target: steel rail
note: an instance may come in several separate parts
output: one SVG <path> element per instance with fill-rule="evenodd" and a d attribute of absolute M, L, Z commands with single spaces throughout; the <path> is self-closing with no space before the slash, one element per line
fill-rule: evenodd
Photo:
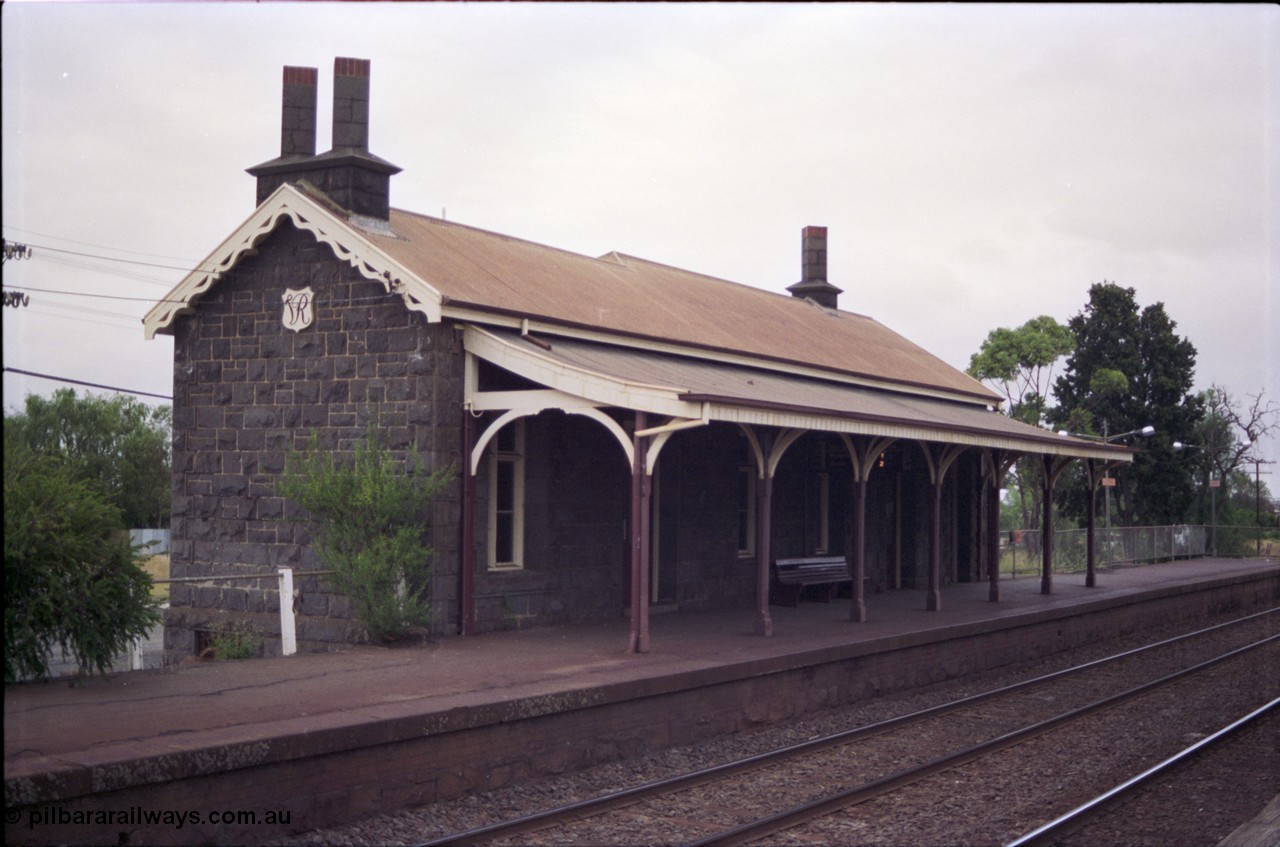
<path fill-rule="evenodd" d="M 1128 690 L 959 751 L 865 784 L 830 794 L 815 800 L 682 845 L 688 847 L 741 844 L 792 828 L 810 820 L 865 802 L 915 782 L 1041 735 L 1060 725 L 1078 720 L 1097 711 L 1114 706 L 1280 639 L 1280 635 L 1274 635 Z"/>
<path fill-rule="evenodd" d="M 658 780 L 469 830 L 452 833 L 419 843 L 413 847 L 440 847 L 517 834 L 547 827 L 559 820 L 574 816 L 584 817 L 638 802 L 648 797 L 694 787 L 712 780 L 757 768 L 768 764 L 868 737 L 1013 693 L 1183 641 L 1249 622 L 1268 615 L 1280 613 L 1279 606 L 1236 619 L 1173 637 L 1009 685 L 903 715 L 688 773 Z"/>
<path fill-rule="evenodd" d="M 1063 834 L 1073 829 L 1115 801 L 1134 791 L 1152 779 L 1185 762 L 1192 760 L 1218 743 L 1229 738 L 1280 706 L 1280 697 L 1264 705 L 1143 772 L 1042 826 L 1006 844 L 1005 847 L 1023 847 L 1043 843 L 1049 837 Z"/>

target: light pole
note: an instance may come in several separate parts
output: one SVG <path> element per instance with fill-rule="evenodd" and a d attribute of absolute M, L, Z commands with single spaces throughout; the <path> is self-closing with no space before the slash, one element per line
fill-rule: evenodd
<path fill-rule="evenodd" d="M 1209 485 L 1211 493 L 1212 522 L 1211 553 L 1216 557 L 1217 553 L 1216 534 L 1217 523 L 1216 492 L 1221 483 L 1221 477 L 1215 478 L 1215 473 L 1218 469 L 1218 456 L 1228 447 L 1220 445 L 1215 437 L 1208 445 L 1192 445 L 1174 441 L 1174 450 L 1179 452 L 1193 449 L 1206 450 L 1210 459 L 1210 476 Z M 1239 449 L 1237 462 L 1241 464 L 1255 464 L 1255 521 L 1258 535 L 1257 542 L 1259 556 L 1261 547 L 1261 526 L 1260 465 L 1274 463 L 1266 460 L 1258 460 L 1243 454 L 1255 444 L 1251 439 L 1236 443 Z"/>
<path fill-rule="evenodd" d="M 1217 518 L 1216 493 L 1221 481 L 1215 475 L 1217 460 L 1220 450 L 1215 439 L 1208 447 L 1210 478 L 1208 482 L 1211 495 L 1211 519 L 1210 552 L 1213 557 L 1217 557 Z M 1176 440 L 1173 444 L 1174 452 L 1181 452 L 1189 450 L 1205 450 L 1205 446 L 1197 445 L 1190 445 Z"/>
<path fill-rule="evenodd" d="M 1115 442 L 1136 435 L 1146 439 L 1154 435 L 1155 427 L 1150 425 L 1114 435 L 1108 435 L 1108 422 L 1103 419 L 1103 436 L 1071 433 L 1066 430 L 1059 430 L 1057 435 L 1074 437 L 1109 443 Z M 1111 563 L 1111 551 L 1112 547 L 1110 513 L 1110 489 L 1115 483 L 1110 475 L 1108 466 L 1104 477 L 1099 481 L 1104 489 L 1104 524 L 1106 532 L 1107 546 L 1106 564 Z M 1088 565 L 1089 575 L 1086 583 L 1093 586 L 1093 524 L 1095 508 L 1094 494 L 1096 490 L 1092 481 L 1092 471 L 1090 471 L 1088 521 Z"/>
<path fill-rule="evenodd" d="M 1144 438 L 1151 438 L 1155 432 L 1154 426 L 1149 425 L 1127 432 L 1111 436 L 1107 435 L 1107 422 L 1103 420 L 1103 435 L 1100 440 L 1106 443 L 1111 443 L 1135 435 L 1139 435 Z M 1104 511 L 1105 519 L 1104 523 L 1108 538 L 1108 550 L 1110 550 L 1110 499 L 1109 492 L 1114 483 L 1109 484 L 1106 480 L 1111 479 L 1108 469 L 1102 483 L 1104 490 Z"/>
<path fill-rule="evenodd" d="M 1110 555 L 1112 547 L 1110 512 L 1110 489 L 1114 484 L 1108 468 L 1100 484 L 1104 489 L 1104 524 L 1107 540 L 1107 564 L 1111 560 Z M 1104 418 L 1103 425 L 1103 434 L 1100 438 L 1096 436 L 1076 436 L 1078 437 L 1095 438 L 1105 443 L 1112 443 L 1134 435 L 1138 435 L 1144 438 L 1149 438 L 1155 434 L 1155 426 L 1148 425 L 1141 428 L 1114 435 L 1107 435 L 1107 422 Z"/>

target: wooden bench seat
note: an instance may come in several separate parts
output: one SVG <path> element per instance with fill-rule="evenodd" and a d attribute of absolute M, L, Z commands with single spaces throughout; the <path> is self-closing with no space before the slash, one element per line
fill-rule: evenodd
<path fill-rule="evenodd" d="M 797 606 L 802 588 L 808 586 L 825 586 L 826 590 L 819 599 L 829 603 L 838 585 L 851 582 L 850 568 L 844 556 L 821 557 L 775 560 L 771 569 L 770 592 L 770 603 L 776 605 Z"/>

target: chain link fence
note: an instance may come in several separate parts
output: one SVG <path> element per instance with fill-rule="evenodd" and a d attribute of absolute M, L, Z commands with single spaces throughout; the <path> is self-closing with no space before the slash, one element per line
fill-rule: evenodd
<path fill-rule="evenodd" d="M 1095 529 L 1095 563 L 1097 567 L 1133 565 L 1212 555 L 1235 557 L 1273 554 L 1278 543 L 1263 539 L 1256 526 L 1216 526 L 1216 544 L 1212 527 L 1201 525 L 1173 525 L 1142 527 L 1115 527 L 1108 529 Z M 1041 573 L 1043 552 L 1041 530 L 1024 530 L 1009 531 L 1002 543 L 1002 575 L 1014 576 Z M 1058 573 L 1084 572 L 1087 567 L 1086 529 L 1056 530 L 1053 541 L 1053 572 Z"/>

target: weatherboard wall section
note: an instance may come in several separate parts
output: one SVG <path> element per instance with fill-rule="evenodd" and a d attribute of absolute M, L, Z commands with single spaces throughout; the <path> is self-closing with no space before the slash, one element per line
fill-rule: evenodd
<path fill-rule="evenodd" d="M 430 468 L 461 467 L 462 352 L 460 335 L 449 325 L 429 324 L 381 286 L 366 279 L 308 234 L 282 220 L 277 230 L 198 302 L 193 313 L 178 319 L 174 335 L 173 577 L 266 573 L 284 565 L 303 571 L 321 568 L 298 510 L 275 491 L 289 448 L 304 446 L 312 433 L 329 449 L 349 451 L 372 424 L 396 452 L 422 451 Z M 166 649 L 173 657 L 190 656 L 197 647 L 197 633 L 213 631 L 228 620 L 247 621 L 264 635 L 264 652 L 279 653 L 276 580 L 173 584 L 166 622 Z M 435 502 L 426 533 L 435 553 L 431 592 L 437 628 L 456 626 L 459 504 L 456 482 Z M 314 650 L 354 640 L 359 634 L 346 598 L 332 593 L 323 577 L 299 578 L 298 633 L 301 648 Z M 298 333 L 283 326 L 283 293 L 310 286 L 315 294 L 315 323 Z"/>

